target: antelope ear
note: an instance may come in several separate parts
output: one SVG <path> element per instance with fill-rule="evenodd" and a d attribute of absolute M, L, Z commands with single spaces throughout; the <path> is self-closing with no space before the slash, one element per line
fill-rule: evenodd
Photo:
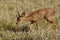
<path fill-rule="evenodd" d="M 24 9 L 21 14 L 22 17 L 26 15 L 26 11 Z"/>
<path fill-rule="evenodd" d="M 20 17 L 20 14 L 17 10 L 16 13 L 17 11 L 16 17 Z"/>

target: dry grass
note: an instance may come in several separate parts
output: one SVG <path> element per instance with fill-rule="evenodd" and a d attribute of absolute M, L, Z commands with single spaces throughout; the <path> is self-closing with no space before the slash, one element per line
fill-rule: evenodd
<path fill-rule="evenodd" d="M 16 3 L 16 0 L 0 0 L 0 40 L 60 40 L 60 0 L 17 0 L 17 3 Z M 21 28 L 19 28 L 20 26 L 17 26 L 15 23 L 16 23 L 16 10 L 20 11 L 21 12 L 22 10 L 26 10 L 27 11 L 27 16 L 29 12 L 33 11 L 41 8 L 48 8 L 48 7 L 55 8 L 56 11 L 56 14 L 55 15 L 54 18 L 55 19 L 58 26 L 57 28 L 53 26 L 51 26 L 51 24 L 45 20 L 43 20 L 39 22 L 39 29 L 38 30 L 35 30 L 35 24 L 32 26 L 31 30 L 27 32 L 22 32 L 22 31 L 20 31 L 22 27 L 23 28 L 23 27 L 21 26 Z M 17 32 L 16 33 L 14 32 L 15 31 L 15 29 L 12 29 L 13 27 L 16 27 Z M 22 25 L 25 26 L 26 24 Z M 16 7 L 17 6 L 17 8 Z M 16 26 L 17 26 L 17 27 Z M 18 29 L 18 30 L 17 29 Z"/>

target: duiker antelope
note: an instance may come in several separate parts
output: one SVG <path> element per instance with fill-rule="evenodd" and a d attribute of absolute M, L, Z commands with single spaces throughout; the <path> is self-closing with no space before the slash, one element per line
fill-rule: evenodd
<path fill-rule="evenodd" d="M 21 16 L 18 11 L 17 14 L 18 12 L 17 16 L 18 15 L 17 19 L 17 23 L 15 24 L 21 23 L 25 21 L 29 21 L 30 23 L 31 24 L 36 23 L 37 26 L 37 22 L 40 20 L 45 19 L 49 22 L 54 24 L 56 26 L 55 22 L 52 18 L 52 17 L 55 13 L 55 10 L 51 8 L 42 8 L 44 9 L 35 10 L 37 11 L 30 12 L 28 16 L 25 16 L 25 12 L 22 12 Z"/>

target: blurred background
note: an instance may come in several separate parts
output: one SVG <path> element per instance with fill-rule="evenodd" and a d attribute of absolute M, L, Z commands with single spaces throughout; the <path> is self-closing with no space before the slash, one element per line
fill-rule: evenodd
<path fill-rule="evenodd" d="M 60 40 L 60 0 L 0 0 L 0 40 Z M 19 26 L 16 25 L 16 15 L 17 14 L 16 11 L 18 10 L 21 13 L 22 10 L 25 10 L 26 11 L 26 15 L 28 15 L 29 14 L 29 12 L 35 11 L 35 10 L 41 9 L 41 8 L 52 8 L 55 9 L 56 12 L 54 16 L 54 18 L 56 20 L 56 23 L 57 23 L 58 27 L 51 26 L 51 24 L 45 20 L 42 20 L 41 22 L 39 22 L 39 25 L 40 26 L 38 30 L 35 30 L 35 25 L 33 24 L 33 26 L 32 25 L 31 32 L 29 31 L 28 32 L 23 32 L 19 30 L 22 30 L 22 28 L 19 28 Z M 14 32 L 14 31 L 17 31 L 17 32 Z M 15 27 L 14 29 L 13 27 Z M 25 24 L 24 25 L 25 25 Z M 12 28 L 13 28 L 13 29 Z"/>

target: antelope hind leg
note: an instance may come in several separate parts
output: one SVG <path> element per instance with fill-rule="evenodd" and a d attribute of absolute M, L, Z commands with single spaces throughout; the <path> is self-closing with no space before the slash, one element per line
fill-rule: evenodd
<path fill-rule="evenodd" d="M 51 23 L 56 27 L 57 27 L 56 21 L 51 18 L 53 17 L 47 17 L 49 18 L 44 18 Z"/>

